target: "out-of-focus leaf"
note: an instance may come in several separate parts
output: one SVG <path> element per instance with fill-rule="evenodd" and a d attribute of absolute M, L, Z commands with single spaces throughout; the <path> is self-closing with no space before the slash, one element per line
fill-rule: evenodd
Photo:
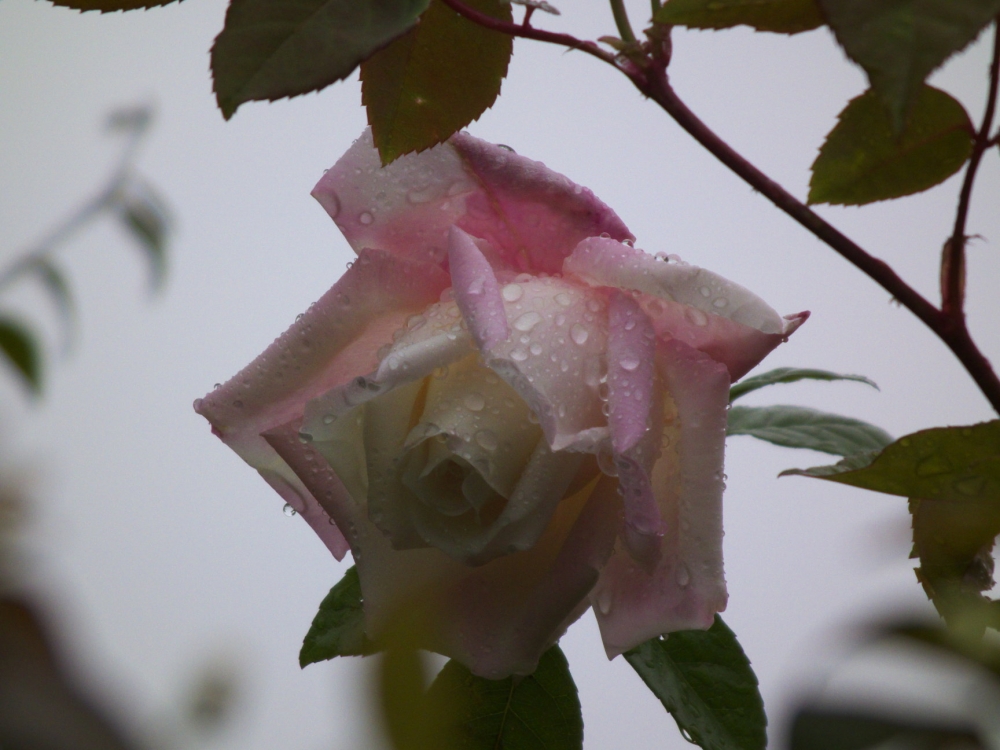
<path fill-rule="evenodd" d="M 809 197 L 809 204 L 824 203 L 847 205 L 860 205 L 904 196 L 925 190 L 942 182 L 960 169 L 970 155 L 973 147 L 974 128 L 962 105 L 948 94 L 932 87 L 922 86 L 917 93 L 916 102 L 904 132 L 900 136 L 894 132 L 887 112 L 871 90 L 851 101 L 839 116 L 839 123 L 829 134 L 812 166 Z"/>
<path fill-rule="evenodd" d="M 961 726 L 943 726 L 917 720 L 908 721 L 845 710 L 810 708 L 801 709 L 795 717 L 791 734 L 790 750 L 865 750 L 869 748 L 896 748 L 900 750 L 942 750 L 961 747 L 971 750 L 984 746 L 973 728 Z"/>
<path fill-rule="evenodd" d="M 462 17 L 439 0 L 432 0 L 417 26 L 361 64 L 362 95 L 373 137 L 383 163 L 387 164 L 405 153 L 420 151 L 438 144 L 479 117 L 496 100 L 511 57 L 513 37 L 486 29 Z M 504 21 L 511 21 L 511 6 L 501 0 L 467 0 L 468 6 Z"/>
<path fill-rule="evenodd" d="M 959 629 L 955 629 L 934 625 L 910 623 L 899 623 L 884 629 L 883 635 L 910 640 L 932 648 L 942 650 L 972 662 L 1000 676 L 1000 646 L 992 639 L 985 639 Z M 969 613 L 975 618 L 977 613 Z"/>
<path fill-rule="evenodd" d="M 299 657 L 300 667 L 339 656 L 363 656 L 375 653 L 378 649 L 365 635 L 361 588 L 356 567 L 352 566 L 323 600 L 302 645 Z"/>
<path fill-rule="evenodd" d="M 43 257 L 36 260 L 33 265 L 35 271 L 39 279 L 52 298 L 58 311 L 66 332 L 66 349 L 71 342 L 75 319 L 75 306 L 68 283 L 59 268 L 49 259 Z"/>
<path fill-rule="evenodd" d="M 39 351 L 33 335 L 27 328 L 17 321 L 5 316 L 0 318 L 0 350 L 8 361 L 15 369 L 32 392 L 37 395 L 41 389 L 41 361 Z"/>
<path fill-rule="evenodd" d="M 156 290 L 161 288 L 166 276 L 168 222 L 162 202 L 148 185 L 135 183 L 122 193 L 117 204 L 120 215 L 125 227 L 145 252 L 149 263 L 151 287 Z"/>
<path fill-rule="evenodd" d="M 83 11 L 99 11 L 103 13 L 144 9 L 167 5 L 180 0 L 49 0 L 55 5 Z"/>
<path fill-rule="evenodd" d="M 777 405 L 764 407 L 731 406 L 728 416 L 727 435 L 749 435 L 784 447 L 808 449 L 847 457 L 863 451 L 880 450 L 893 441 L 893 437 L 880 428 L 857 419 L 796 406 Z"/>
<path fill-rule="evenodd" d="M 456 661 L 449 661 L 433 683 L 428 695 L 432 707 L 444 723 L 443 729 L 445 746 L 469 750 L 579 750 L 583 745 L 583 722 L 578 694 L 566 660 L 558 646 L 554 646 L 542 655 L 535 673 L 525 677 L 511 677 L 501 680 L 489 680 L 476 676 Z"/>
<path fill-rule="evenodd" d="M 843 461 L 835 465 L 791 470 L 782 473 L 817 477 L 876 491 L 907 497 L 962 502 L 974 501 L 995 502 L 1000 496 L 1000 419 L 971 426 L 928 429 L 904 436 L 886 448 L 871 462 L 859 468 L 857 463 Z"/>
<path fill-rule="evenodd" d="M 767 743 L 766 731 L 767 721 L 755 674 L 734 634 L 717 615 L 713 626 L 708 631 L 681 631 L 647 641 L 623 655 L 674 718 L 685 737 L 706 750 L 763 750 Z"/>
<path fill-rule="evenodd" d="M 744 24 L 760 31 L 793 34 L 817 28 L 823 24 L 823 19 L 815 0 L 668 0 L 656 14 L 654 21 L 703 29 L 721 29 Z"/>
<path fill-rule="evenodd" d="M 952 55 L 974 40 L 985 26 L 1000 13 L 1000 0 L 817 0 L 826 19 L 848 56 L 865 69 L 872 87 L 889 111 L 891 127 L 897 133 L 902 131 L 909 112 L 918 98 L 921 85 L 930 73 Z"/>
<path fill-rule="evenodd" d="M 92 705 L 85 691 L 68 678 L 58 659 L 53 643 L 30 603 L 5 597 L 0 602 L 0 748 L 21 749 L 126 750 L 132 746 L 121 731 Z"/>
<path fill-rule="evenodd" d="M 317 91 L 348 76 L 359 64 L 394 39 L 413 27 L 421 13 L 427 8 L 428 0 L 233 0 L 227 11 L 224 29 L 216 39 L 211 52 L 211 64 L 217 101 L 225 118 L 229 119 L 242 103 L 253 100 L 273 100 Z"/>
<path fill-rule="evenodd" d="M 817 369 L 781 367 L 747 378 L 732 386 L 730 390 L 730 403 L 747 394 L 769 385 L 796 382 L 804 379 L 824 381 L 852 381 L 864 383 L 878 390 L 877 384 L 866 377 L 859 375 L 845 375 Z"/>
<path fill-rule="evenodd" d="M 110 113 L 107 122 L 108 130 L 140 132 L 145 131 L 151 124 L 153 115 L 152 107 L 139 105 L 139 106 L 118 109 Z"/>

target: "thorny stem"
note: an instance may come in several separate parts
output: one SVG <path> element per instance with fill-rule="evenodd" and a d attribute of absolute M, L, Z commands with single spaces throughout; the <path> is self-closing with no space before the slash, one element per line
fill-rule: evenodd
<path fill-rule="evenodd" d="M 610 0 L 610 2 L 615 22 L 622 40 L 627 43 L 635 43 L 637 40 L 631 26 L 623 0 Z"/>
<path fill-rule="evenodd" d="M 103 188 L 33 246 L 0 272 L 0 291 L 4 290 L 26 275 L 36 271 L 39 267 L 56 248 L 65 242 L 94 219 L 113 206 L 120 191 L 129 180 L 135 154 L 145 133 L 145 126 L 139 126 L 132 129 L 118 162 L 110 177 Z"/>
<path fill-rule="evenodd" d="M 995 23 L 993 54 L 990 68 L 989 89 L 986 106 L 981 125 L 977 133 L 960 194 L 952 236 L 944 247 L 942 259 L 942 312 L 951 319 L 956 327 L 965 327 L 964 304 L 965 246 L 968 238 L 965 234 L 968 212 L 975 178 L 982 156 L 991 144 L 990 131 L 994 117 L 998 88 L 1000 84 L 1000 28 Z"/>
<path fill-rule="evenodd" d="M 443 0 L 452 10 L 485 27 L 514 36 L 534 39 L 582 50 L 615 67 L 627 76 L 638 90 L 654 101 L 707 150 L 763 196 L 880 285 L 935 333 L 955 354 L 995 410 L 1000 414 L 1000 380 L 972 339 L 963 319 L 956 325 L 953 319 L 937 308 L 899 277 L 887 263 L 871 255 L 749 162 L 718 136 L 685 105 L 670 85 L 666 71 L 666 60 L 661 56 L 646 57 L 646 65 L 624 64 L 615 56 L 602 50 L 592 42 L 580 40 L 570 35 L 522 28 L 518 25 L 498 20 L 467 7 L 459 0 Z M 991 79 L 991 92 L 996 78 L 995 74 Z"/>

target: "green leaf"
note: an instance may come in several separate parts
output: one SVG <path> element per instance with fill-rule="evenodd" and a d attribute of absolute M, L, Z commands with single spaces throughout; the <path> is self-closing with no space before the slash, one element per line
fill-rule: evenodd
<path fill-rule="evenodd" d="M 122 221 L 125 227 L 146 253 L 150 266 L 151 287 L 155 290 L 161 288 L 166 276 L 166 245 L 168 233 L 168 221 L 162 201 L 158 199 L 148 186 L 135 183 L 120 197 L 118 207 Z"/>
<path fill-rule="evenodd" d="M 900 197 L 922 191 L 942 182 L 961 168 L 973 149 L 974 128 L 962 105 L 945 92 L 928 86 L 919 88 L 916 103 L 905 131 L 898 137 L 893 130 L 888 114 L 871 90 L 852 100 L 840 114 L 838 123 L 828 135 L 813 165 L 808 202 L 848 205 L 858 205 Z"/>
<path fill-rule="evenodd" d="M 654 20 L 659 23 L 665 23 L 703 29 L 721 29 L 741 25 L 750 26 L 759 31 L 793 34 L 817 28 L 824 23 L 815 0 L 668 0 L 656 14 Z"/>
<path fill-rule="evenodd" d="M 790 750 L 866 750 L 870 748 L 887 748 L 935 750 L 953 747 L 984 747 L 971 728 L 957 726 L 951 727 L 920 720 L 915 717 L 911 720 L 879 716 L 842 709 L 824 709 L 810 707 L 799 710 L 792 726 Z"/>
<path fill-rule="evenodd" d="M 54 301 L 65 330 L 65 347 L 68 349 L 72 341 L 75 316 L 75 307 L 71 291 L 65 277 L 59 269 L 52 261 L 44 257 L 40 257 L 33 262 L 32 267 L 39 279 Z"/>
<path fill-rule="evenodd" d="M 17 321 L 6 317 L 0 317 L 0 351 L 20 375 L 25 383 L 36 396 L 41 390 L 41 365 L 39 352 L 34 337 L 28 329 Z"/>
<path fill-rule="evenodd" d="M 348 76 L 360 63 L 413 26 L 428 4 L 428 0 L 233 0 L 226 13 L 225 27 L 216 39 L 211 52 L 211 64 L 217 101 L 225 118 L 229 119 L 242 103 L 253 100 L 273 100 L 317 91 Z"/>
<path fill-rule="evenodd" d="M 111 12 L 153 8 L 167 5 L 180 0 L 50 0 L 54 5 L 84 11 L 99 11 L 103 13 Z"/>
<path fill-rule="evenodd" d="M 924 80 L 951 55 L 968 45 L 1000 11 L 1000 0 L 817 0 L 828 23 L 848 56 L 865 69 L 872 87 L 888 109 L 893 130 L 898 133 L 902 131 L 909 112 L 919 97 L 919 91 Z"/>
<path fill-rule="evenodd" d="M 842 456 L 849 456 L 862 452 L 882 449 L 893 441 L 893 437 L 880 428 L 856 419 L 796 406 L 777 405 L 764 407 L 731 406 L 728 416 L 727 435 L 747 435 L 785 447 L 807 449 Z"/>
<path fill-rule="evenodd" d="M 770 385 L 796 382 L 804 379 L 826 381 L 852 381 L 864 383 L 878 390 L 877 384 L 866 377 L 859 375 L 845 375 L 817 369 L 781 367 L 747 378 L 732 386 L 730 390 L 730 403 L 747 394 Z"/>
<path fill-rule="evenodd" d="M 708 631 L 683 631 L 652 639 L 625 653 L 626 659 L 674 718 L 683 734 L 706 750 L 763 750 L 767 745 L 766 729 L 767 721 L 755 673 L 733 633 L 717 615 L 713 625 Z"/>
<path fill-rule="evenodd" d="M 995 502 L 1000 498 L 1000 419 L 971 426 L 936 428 L 920 431 L 903 437 L 891 444 L 867 464 L 844 460 L 836 465 L 784 471 L 782 475 L 794 474 L 821 478 L 875 491 L 907 497 L 958 502 L 980 501 Z"/>
<path fill-rule="evenodd" d="M 363 656 L 375 653 L 379 649 L 365 635 L 360 583 L 356 568 L 352 566 L 323 600 L 302 645 L 299 657 L 300 666 L 304 668 L 309 664 L 331 659 L 338 656 Z"/>
<path fill-rule="evenodd" d="M 579 750 L 583 745 L 583 721 L 577 690 L 565 658 L 558 646 L 552 646 L 541 658 L 535 673 L 525 677 L 514 676 L 501 680 L 489 680 L 474 675 L 464 666 L 453 660 L 448 662 L 433 683 L 428 694 L 432 705 L 447 706 L 449 710 L 439 712 L 448 721 L 444 731 L 454 739 L 450 746 L 466 750 Z"/>
<path fill-rule="evenodd" d="M 1000 648 L 995 639 L 988 639 L 960 630 L 934 625 L 905 623 L 892 625 L 885 629 L 883 635 L 905 639 L 946 652 L 986 668 L 1000 678 Z"/>
<path fill-rule="evenodd" d="M 362 94 L 374 140 L 384 165 L 406 153 L 420 151 L 438 144 L 482 115 L 496 100 L 511 57 L 513 37 L 486 29 L 462 17 L 439 0 L 432 0 L 417 26 L 363 63 L 361 67 Z M 467 0 L 468 6 L 504 21 L 512 21 L 511 4 L 498 0 Z"/>

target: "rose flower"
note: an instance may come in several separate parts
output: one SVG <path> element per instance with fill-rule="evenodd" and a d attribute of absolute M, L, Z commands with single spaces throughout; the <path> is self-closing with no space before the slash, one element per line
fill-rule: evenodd
<path fill-rule="evenodd" d="M 589 191 L 527 158 L 464 134 L 383 167 L 366 131 L 312 191 L 359 255 L 341 279 L 246 369 L 194 405 L 221 439 L 245 460 L 309 523 L 339 560 L 349 548 L 358 566 L 368 635 L 376 640 L 404 616 L 425 647 L 459 660 L 488 679 L 532 672 L 540 655 L 593 604 L 608 655 L 612 657 L 656 635 L 680 629 L 708 628 L 727 602 L 722 559 L 723 458 L 729 387 L 802 323 L 807 313 L 782 318 L 751 292 L 704 269 L 640 251 L 620 218 Z"/>

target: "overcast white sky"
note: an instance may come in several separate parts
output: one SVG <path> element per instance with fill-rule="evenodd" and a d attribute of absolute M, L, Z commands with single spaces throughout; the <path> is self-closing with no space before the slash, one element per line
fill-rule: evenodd
<path fill-rule="evenodd" d="M 35 317 L 46 332 L 49 364 L 45 398 L 29 406 L 11 378 L 0 378 L 0 428 L 9 456 L 38 469 L 32 580 L 52 603 L 74 659 L 95 677 L 98 692 L 145 728 L 165 717 L 204 658 L 230 658 L 242 670 L 244 694 L 237 725 L 214 746 L 249 750 L 375 747 L 364 709 L 365 673 L 358 660 L 297 668 L 297 650 L 319 602 L 349 563 L 336 564 L 302 520 L 281 515 L 282 500 L 213 436 L 190 403 L 245 365 L 336 279 L 352 256 L 346 243 L 308 191 L 365 126 L 356 79 L 290 102 L 246 105 L 226 124 L 213 104 L 207 52 L 223 21 L 222 0 L 197 0 L 142 13 L 84 16 L 37 1 L 4 0 L 0 11 L 0 260 L 12 258 L 103 182 L 119 145 L 100 130 L 109 109 L 138 102 L 155 103 L 159 119 L 138 166 L 170 201 L 178 221 L 165 293 L 149 300 L 144 263 L 113 224 L 98 225 L 63 252 L 81 312 L 74 353 L 60 360 L 54 319 L 36 294 L 26 290 L 1 301 Z M 479 137 L 504 143 L 591 188 L 620 214 L 648 251 L 675 253 L 751 288 L 784 314 L 810 308 L 813 319 L 763 364 L 808 366 L 869 375 L 881 385 L 881 393 L 857 384 L 806 384 L 767 389 L 746 403 L 797 403 L 865 418 L 898 435 L 923 427 L 989 420 L 991 410 L 944 348 L 888 295 L 733 177 L 615 72 L 586 56 L 520 40 L 499 103 L 469 130 Z M 826 457 L 734 438 L 727 449 L 726 562 L 731 598 L 726 616 L 758 671 L 775 738 L 803 689 L 816 685 L 844 642 L 846 626 L 895 608 L 928 609 L 911 571 L 905 501 L 798 478 L 775 479 L 780 469 L 828 462 Z M 846 61 L 826 30 L 789 38 L 746 32 L 676 33 L 672 78 L 683 98 L 732 144 L 800 197 L 806 194 L 809 164 L 845 102 L 865 89 L 864 75 Z M 587 749 L 686 746 L 669 717 L 622 659 L 607 663 L 589 613 L 562 640 L 583 699 Z M 950 228 L 959 181 L 954 178 L 919 197 L 858 209 L 820 210 L 937 302 L 937 253 Z M 1000 357 L 998 160 L 992 152 L 984 165 L 972 211 L 969 291 L 971 327 L 988 356 Z M 987 51 L 981 43 L 937 73 L 934 82 L 955 94 L 978 120 L 984 95 Z M 599 0 L 564 0 L 562 17 L 544 23 L 589 37 L 615 33 L 609 9 Z M 649 4 L 630 2 L 638 26 Z"/>

